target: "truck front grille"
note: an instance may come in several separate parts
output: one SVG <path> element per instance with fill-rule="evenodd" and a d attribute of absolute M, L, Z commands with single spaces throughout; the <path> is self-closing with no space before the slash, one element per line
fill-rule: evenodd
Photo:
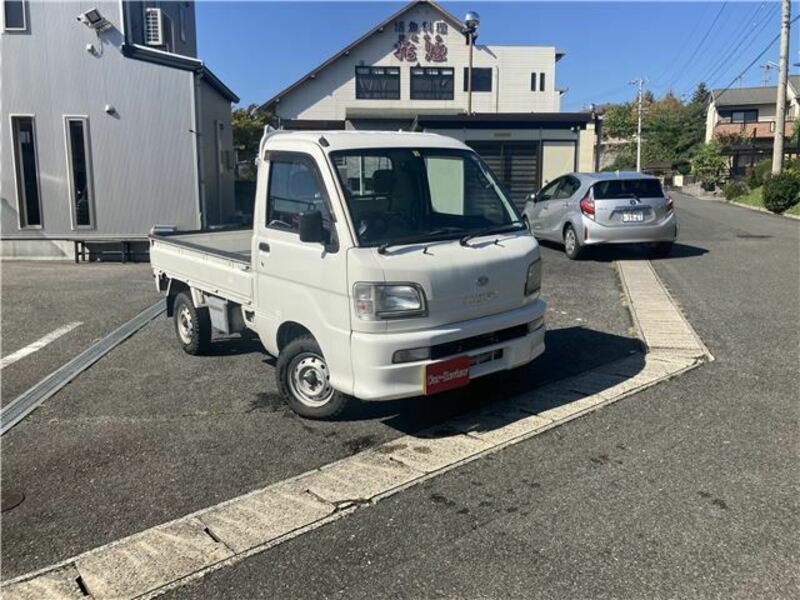
<path fill-rule="evenodd" d="M 497 331 L 437 345 L 431 347 L 431 359 L 436 360 L 450 356 L 462 354 L 480 348 L 497 344 L 524 336 L 528 334 L 528 328 L 527 324 L 522 324 L 513 327 Z"/>

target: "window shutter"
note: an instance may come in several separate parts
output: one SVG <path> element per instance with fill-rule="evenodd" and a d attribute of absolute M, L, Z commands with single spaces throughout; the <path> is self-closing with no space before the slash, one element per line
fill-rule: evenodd
<path fill-rule="evenodd" d="M 164 46 L 164 35 L 162 11 L 158 8 L 145 8 L 145 44 L 149 46 Z"/>

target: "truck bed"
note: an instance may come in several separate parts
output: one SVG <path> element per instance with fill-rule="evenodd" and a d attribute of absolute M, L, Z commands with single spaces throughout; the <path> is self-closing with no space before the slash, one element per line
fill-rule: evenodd
<path fill-rule="evenodd" d="M 184 282 L 193 287 L 214 295 L 245 305 L 253 304 L 253 282 L 251 256 L 252 228 L 221 231 L 185 232 L 150 234 L 150 258 L 154 273 Z"/>

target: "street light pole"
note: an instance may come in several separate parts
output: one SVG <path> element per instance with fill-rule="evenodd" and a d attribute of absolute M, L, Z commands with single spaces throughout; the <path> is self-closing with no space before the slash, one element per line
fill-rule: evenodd
<path fill-rule="evenodd" d="M 462 31 L 467 37 L 467 42 L 469 46 L 469 57 L 467 77 L 467 91 L 468 97 L 467 114 L 472 114 L 472 87 L 473 55 L 474 43 L 477 36 L 477 29 L 480 22 L 480 18 L 478 13 L 470 10 L 466 15 L 464 21 L 465 27 Z"/>
<path fill-rule="evenodd" d="M 780 173 L 783 167 L 785 127 L 785 116 L 788 70 L 789 35 L 791 12 L 791 0 L 782 0 L 781 39 L 778 80 L 776 104 L 775 131 L 773 147 L 772 168 L 772 174 Z"/>
<path fill-rule="evenodd" d="M 641 172 L 641 159 L 642 137 L 642 124 L 643 102 L 643 87 L 645 80 L 641 78 L 628 82 L 633 85 L 638 85 L 638 114 L 637 137 L 637 153 L 636 168 L 637 172 Z"/>

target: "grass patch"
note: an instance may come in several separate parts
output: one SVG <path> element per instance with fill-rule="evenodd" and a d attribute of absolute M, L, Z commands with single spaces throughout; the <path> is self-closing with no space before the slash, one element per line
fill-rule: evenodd
<path fill-rule="evenodd" d="M 762 187 L 758 187 L 751 190 L 746 194 L 738 197 L 731 201 L 733 203 L 737 203 L 762 208 L 764 209 L 762 192 L 763 188 Z M 800 202 L 782 214 L 790 214 L 791 215 L 800 216 Z"/>

